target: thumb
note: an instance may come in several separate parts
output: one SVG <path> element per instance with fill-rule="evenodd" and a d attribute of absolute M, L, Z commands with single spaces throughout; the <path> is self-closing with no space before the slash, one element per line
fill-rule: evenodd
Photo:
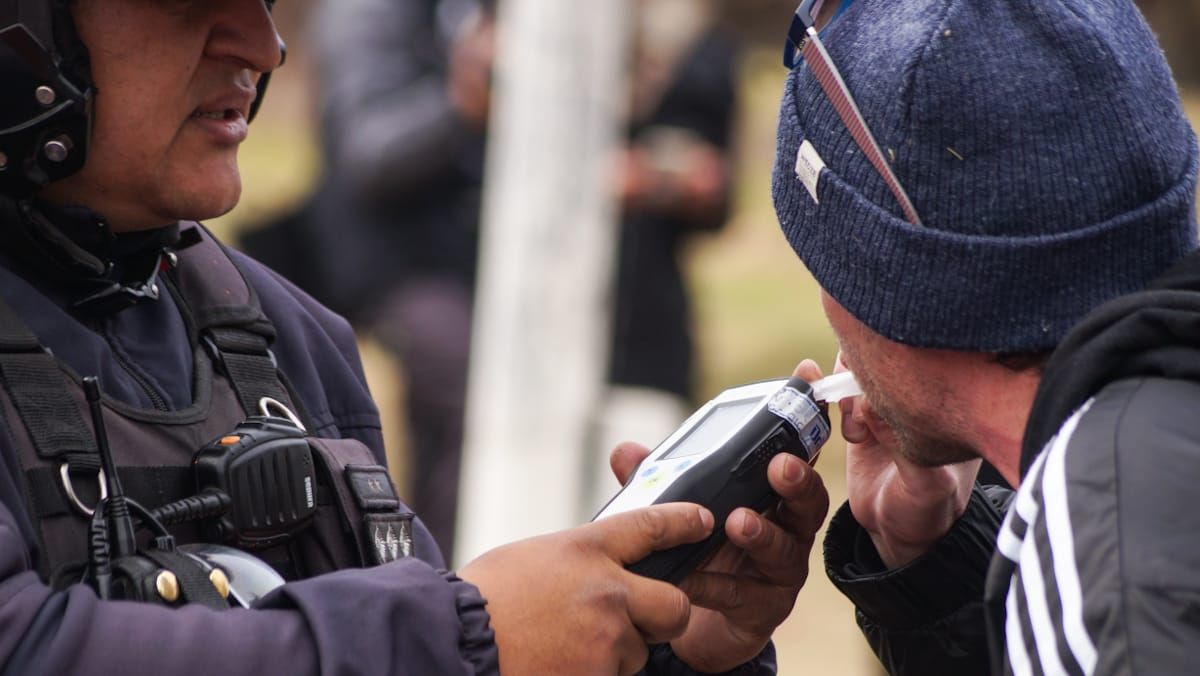
<path fill-rule="evenodd" d="M 677 546 L 701 541 L 712 533 L 715 519 L 710 511 L 698 505 L 689 503 L 671 503 L 638 509 L 610 516 L 583 527 L 594 545 L 614 560 L 626 565 L 639 561 L 653 552 L 668 549 Z"/>
<path fill-rule="evenodd" d="M 822 372 L 818 364 L 813 360 L 809 359 L 805 359 L 797 366 L 793 373 L 793 377 L 799 377 L 807 382 L 811 383 L 822 378 Z"/>
<path fill-rule="evenodd" d="M 635 442 L 622 442 L 610 453 L 610 467 L 619 482 L 624 485 L 633 474 L 637 467 L 649 454 L 650 450 L 644 446 Z"/>

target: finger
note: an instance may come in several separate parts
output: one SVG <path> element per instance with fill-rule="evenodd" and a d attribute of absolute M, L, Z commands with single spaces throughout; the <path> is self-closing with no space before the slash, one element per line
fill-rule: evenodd
<path fill-rule="evenodd" d="M 893 448 L 896 444 L 894 432 L 888 422 L 879 414 L 870 400 L 865 397 L 860 397 L 856 407 L 856 415 L 863 425 L 867 427 L 870 436 L 874 442 Z"/>
<path fill-rule="evenodd" d="M 693 606 L 716 611 L 735 621 L 741 631 L 766 636 L 789 614 L 795 601 L 796 588 L 791 593 L 777 585 L 747 577 L 720 573 L 697 572 L 691 575 L 681 583 L 681 587 L 687 594 Z"/>
<path fill-rule="evenodd" d="M 781 454 L 772 459 L 768 467 L 768 479 L 772 488 L 781 498 L 775 520 L 793 534 L 810 540 L 824 521 L 829 509 L 829 495 L 821 477 L 817 471 L 797 457 L 787 454 Z"/>
<path fill-rule="evenodd" d="M 813 360 L 809 359 L 805 359 L 797 366 L 793 373 L 793 377 L 799 377 L 810 383 L 820 379 L 822 376 L 822 372 L 818 364 Z"/>
<path fill-rule="evenodd" d="M 618 663 L 617 672 L 618 676 L 634 676 L 641 673 L 649 659 L 649 647 L 645 638 L 632 627 L 624 631 L 616 642 L 616 648 L 618 656 Z"/>
<path fill-rule="evenodd" d="M 808 575 L 808 555 L 813 543 L 815 533 L 795 535 L 779 525 L 749 510 L 739 510 L 731 514 L 726 523 L 727 534 L 731 542 L 741 550 L 757 571 L 756 577 L 775 585 L 786 587 L 800 587 Z"/>
<path fill-rule="evenodd" d="M 861 405 L 863 400 L 861 396 L 847 398 L 840 401 L 842 435 L 847 442 L 857 444 L 868 443 L 872 438 L 870 429 L 866 422 Z"/>
<path fill-rule="evenodd" d="M 630 511 L 605 518 L 584 527 L 599 549 L 615 560 L 625 565 L 638 561 L 653 552 L 702 540 L 712 533 L 714 518 L 710 511 L 697 505 L 688 503 L 670 503 Z"/>
<path fill-rule="evenodd" d="M 633 474 L 639 465 L 649 454 L 651 450 L 635 442 L 622 442 L 610 453 L 610 467 L 619 482 L 624 485 Z"/>
<path fill-rule="evenodd" d="M 691 605 L 687 595 L 677 587 L 668 583 L 628 574 L 628 592 L 627 607 L 630 619 L 647 643 L 663 643 L 679 636 L 686 630 L 689 621 Z"/>

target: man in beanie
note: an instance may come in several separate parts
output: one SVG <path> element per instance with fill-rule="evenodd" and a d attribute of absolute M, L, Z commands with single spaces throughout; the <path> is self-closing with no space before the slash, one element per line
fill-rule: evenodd
<path fill-rule="evenodd" d="M 894 673 L 1182 673 L 1200 638 L 1200 516 L 1193 499 L 1200 476 L 1200 276 L 1195 217 L 1197 147 L 1163 57 L 1142 17 L 1128 0 L 831 0 L 823 11 L 807 2 L 798 12 L 787 54 L 794 66 L 783 98 L 774 189 L 776 211 L 788 240 L 822 287 L 822 303 L 841 344 L 840 364 L 854 371 L 866 394 L 842 402 L 850 500 L 831 521 L 825 548 L 828 575 L 857 606 L 857 620 L 881 660 Z M 974 484 L 982 458 L 1019 491 Z"/>

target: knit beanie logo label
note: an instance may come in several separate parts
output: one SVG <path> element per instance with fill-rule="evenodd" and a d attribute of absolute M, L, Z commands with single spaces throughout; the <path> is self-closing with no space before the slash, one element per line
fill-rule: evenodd
<path fill-rule="evenodd" d="M 799 148 L 795 168 L 796 176 L 804 185 L 815 202 L 819 205 L 818 188 L 821 172 L 826 169 L 826 165 L 810 141 L 805 139 Z"/>

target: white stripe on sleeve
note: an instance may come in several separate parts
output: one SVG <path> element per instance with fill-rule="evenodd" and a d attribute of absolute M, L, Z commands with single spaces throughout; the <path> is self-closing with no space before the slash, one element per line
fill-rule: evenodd
<path fill-rule="evenodd" d="M 1033 672 L 1029 656 L 1025 644 L 1018 612 L 1017 595 L 1020 591 L 1014 586 L 1010 586 L 1006 601 L 1006 647 L 1009 659 L 1009 664 L 1014 676 L 1032 676 Z"/>
<path fill-rule="evenodd" d="M 1090 405 L 1089 401 L 1064 424 L 1057 440 L 1049 452 L 1042 481 L 1043 506 L 1053 563 L 1053 573 L 1062 610 L 1063 629 L 1068 646 L 1085 674 L 1093 673 L 1097 659 L 1096 647 L 1084 627 L 1081 586 L 1075 559 L 1074 536 L 1070 520 L 1065 469 L 1066 451 L 1080 419 Z"/>
<path fill-rule="evenodd" d="M 1050 616 L 1040 558 L 1036 541 L 1032 536 L 1033 520 L 1029 524 L 1030 531 L 1022 543 L 1019 566 L 1029 623 L 1032 629 L 1035 641 L 1035 650 L 1045 674 L 1063 674 L 1065 670 L 1058 652 L 1056 632 Z"/>

